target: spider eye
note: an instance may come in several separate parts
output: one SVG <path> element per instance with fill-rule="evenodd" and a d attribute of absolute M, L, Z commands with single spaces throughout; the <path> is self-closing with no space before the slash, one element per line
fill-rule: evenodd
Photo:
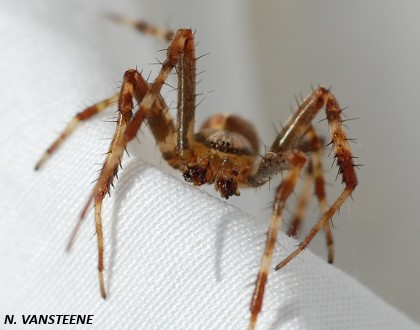
<path fill-rule="evenodd" d="M 216 183 L 216 188 L 220 193 L 222 197 L 227 199 L 231 196 L 235 195 L 239 196 L 238 185 L 237 181 L 231 178 L 225 179 L 227 178 L 219 178 Z"/>
<path fill-rule="evenodd" d="M 206 183 L 206 178 L 207 168 L 203 167 L 199 165 L 195 165 L 193 166 L 188 166 L 186 171 L 183 174 L 185 181 L 193 183 L 195 185 L 202 185 Z"/>

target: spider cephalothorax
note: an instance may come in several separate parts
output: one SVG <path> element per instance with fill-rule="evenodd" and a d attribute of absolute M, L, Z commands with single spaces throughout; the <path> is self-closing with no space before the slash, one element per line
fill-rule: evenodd
<path fill-rule="evenodd" d="M 170 166 L 181 171 L 185 180 L 195 185 L 212 184 L 224 199 L 239 194 L 239 187 L 255 187 L 264 184 L 272 177 L 284 171 L 283 179 L 275 193 L 272 215 L 264 252 L 251 303 L 250 329 L 253 329 L 262 306 L 264 292 L 277 234 L 281 224 L 284 207 L 307 163 L 304 179 L 305 183 L 289 235 L 295 235 L 301 222 L 312 184 L 314 184 L 322 215 L 305 239 L 292 254 L 275 267 L 277 271 L 301 252 L 321 229 L 326 230 L 329 262 L 333 260 L 333 244 L 330 219 L 355 189 L 357 182 L 352 155 L 341 119 L 342 110 L 333 94 L 328 89 L 318 87 L 303 101 L 289 118 L 268 151 L 260 156 L 258 152 L 259 139 L 252 124 L 234 115 L 215 115 L 205 122 L 198 133 L 194 133 L 196 61 L 194 35 L 190 29 L 181 29 L 175 32 L 164 31 L 146 24 L 119 19 L 144 31 L 172 40 L 167 51 L 167 56 L 158 75 L 153 83 L 149 85 L 138 70 L 129 70 L 125 72 L 120 93 L 94 105 L 79 113 L 46 152 L 36 166 L 37 170 L 73 130 L 80 121 L 85 120 L 102 111 L 112 103 L 118 101 L 118 117 L 116 130 L 99 177 L 72 236 L 70 247 L 81 222 L 93 201 L 95 212 L 96 229 L 98 242 L 98 265 L 101 294 L 105 298 L 106 294 L 103 273 L 102 201 L 108 192 L 118 171 L 125 148 L 146 121 L 163 156 Z M 326 200 L 321 160 L 323 148 L 323 143 L 312 126 L 313 118 L 323 107 L 326 112 L 326 117 L 329 127 L 332 148 L 345 188 L 330 207 Z M 176 121 L 171 115 L 160 91 L 168 76 L 174 68 L 178 76 L 178 105 Z M 138 107 L 134 107 L 133 99 L 137 102 Z"/>
<path fill-rule="evenodd" d="M 182 173 L 185 180 L 195 185 L 214 184 L 216 189 L 222 197 L 227 199 L 232 195 L 240 196 L 239 185 L 247 186 L 247 178 L 254 165 L 256 157 L 258 153 L 258 139 L 252 124 L 236 116 L 219 114 L 212 117 L 203 124 L 200 130 L 194 137 L 194 143 L 192 147 L 192 154 L 190 160 L 190 164 L 186 165 L 186 170 Z"/>

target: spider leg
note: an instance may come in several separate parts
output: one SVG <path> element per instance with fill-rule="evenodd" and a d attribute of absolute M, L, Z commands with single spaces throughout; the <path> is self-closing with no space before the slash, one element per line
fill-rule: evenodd
<path fill-rule="evenodd" d="M 328 209 L 328 203 L 326 195 L 325 186 L 325 181 L 323 173 L 322 158 L 323 148 L 323 144 L 317 136 L 314 130 L 307 133 L 310 133 L 312 143 L 319 146 L 319 148 L 311 154 L 311 159 L 313 174 L 315 182 L 315 194 L 318 200 L 319 205 L 321 214 L 325 214 Z M 328 262 L 333 264 L 334 258 L 334 243 L 332 231 L 332 226 L 330 221 L 327 221 L 324 226 L 326 236 L 326 240 L 328 255 Z"/>
<path fill-rule="evenodd" d="M 178 29 L 172 41 L 167 50 L 167 58 L 163 63 L 160 71 L 153 84 L 150 86 L 150 90 L 140 104 L 140 109 L 134 116 L 126 132 L 126 140 L 128 141 L 134 137 L 142 121 L 142 114 L 147 112 L 152 107 L 159 95 L 160 90 L 167 79 L 171 71 L 175 68 L 178 76 L 178 92 L 176 140 L 176 155 L 169 149 L 165 150 L 161 150 L 164 158 L 174 167 L 179 168 L 181 160 L 184 164 L 191 158 L 191 146 L 194 140 L 194 133 L 195 103 L 196 95 L 195 91 L 196 83 L 196 63 L 194 37 L 192 30 L 188 29 Z"/>
<path fill-rule="evenodd" d="M 334 97 L 326 88 L 319 87 L 311 93 L 309 97 L 302 101 L 297 110 L 293 112 L 280 132 L 279 132 L 270 149 L 263 157 L 255 173 L 248 177 L 248 183 L 252 186 L 256 187 L 262 185 L 272 177 L 289 168 L 288 165 L 283 162 L 282 153 L 291 150 L 299 149 L 302 145 L 302 141 L 312 124 L 312 120 L 324 105 L 328 96 Z"/>
<path fill-rule="evenodd" d="M 302 225 L 303 221 L 307 208 L 311 195 L 311 190 L 314 178 L 313 175 L 312 162 L 312 158 L 309 159 L 309 164 L 306 169 L 304 176 L 304 183 L 300 193 L 295 212 L 294 212 L 290 227 L 287 232 L 287 236 L 295 237 L 297 236 Z"/>
<path fill-rule="evenodd" d="M 136 20 L 121 16 L 114 13 L 107 13 L 107 17 L 116 22 L 122 24 L 129 26 L 134 28 L 142 33 L 151 35 L 169 41 L 173 39 L 175 32 L 171 30 L 166 29 L 153 25 L 141 20 Z"/>
<path fill-rule="evenodd" d="M 93 200 L 95 211 L 95 218 L 98 247 L 98 273 L 102 298 L 106 298 L 106 293 L 104 281 L 102 218 L 102 202 L 105 196 L 109 191 L 114 178 L 117 173 L 126 146 L 136 135 L 144 120 L 149 120 L 151 130 L 162 152 L 167 153 L 169 149 L 177 149 L 178 153 L 171 156 L 173 166 L 178 166 L 176 158 L 189 150 L 189 141 L 193 139 L 194 110 L 195 104 L 195 89 L 188 88 L 188 84 L 193 83 L 195 88 L 195 68 L 194 39 L 191 29 L 182 29 L 177 31 L 168 49 L 166 58 L 158 75 L 150 87 L 137 70 L 129 70 L 125 73 L 118 103 L 119 116 L 117 122 L 117 127 L 98 180 L 89 199 L 84 208 L 69 242 L 70 249 L 78 229 L 85 216 L 90 204 Z M 176 148 L 170 137 L 174 136 L 175 129 L 166 107 L 162 108 L 163 100 L 160 95 L 160 91 L 168 76 L 175 66 L 179 75 L 182 79 L 180 83 L 181 95 L 178 106 L 182 109 L 188 108 L 185 114 L 177 115 L 182 118 L 178 122 L 178 131 L 182 138 L 178 138 Z M 132 116 L 133 102 L 133 96 L 139 104 L 139 110 Z M 193 79 L 189 79 L 192 74 Z"/>
<path fill-rule="evenodd" d="M 312 157 L 313 153 L 319 152 L 323 145 L 320 139 L 318 138 L 312 125 L 311 125 L 304 137 L 309 137 L 309 139 L 305 139 L 298 147 L 298 149 L 306 153 L 308 157 L 308 165 L 305 172 L 304 178 L 304 182 L 297 204 L 292 220 L 291 225 L 287 233 L 289 236 L 296 237 L 300 231 L 307 208 L 311 195 L 311 191 L 312 185 L 315 179 L 314 176 L 314 157 Z"/>
<path fill-rule="evenodd" d="M 354 190 L 357 185 L 357 178 L 354 168 L 353 158 L 343 126 L 341 116 L 341 110 L 337 101 L 330 91 L 322 87 L 318 87 L 301 103 L 296 111 L 291 115 L 271 146 L 270 151 L 264 155 L 254 174 L 248 176 L 248 185 L 256 187 L 262 185 L 272 177 L 287 169 L 293 174 L 300 173 L 303 165 L 293 164 L 288 160 L 287 155 L 293 150 L 302 150 L 302 142 L 307 133 L 311 131 L 312 122 L 316 114 L 325 106 L 328 123 L 336 160 L 339 167 L 339 172 L 342 176 L 345 189 L 332 205 L 325 212 L 299 247 L 274 268 L 277 270 L 283 267 L 306 247 L 320 229 L 326 228 L 328 241 L 332 242 L 330 227 L 326 227 L 329 220 Z M 267 279 L 267 272 L 261 269 L 268 269 L 272 251 L 268 253 L 274 244 L 269 242 L 268 237 L 260 272 L 257 278 L 256 287 L 251 303 L 251 317 L 250 330 L 254 327 L 258 314 L 261 309 L 265 283 Z M 314 172 L 315 178 L 316 193 L 323 209 L 326 202 L 323 191 L 324 186 L 321 166 L 316 157 L 317 152 L 312 152 L 312 159 L 316 160 L 311 163 L 318 170 Z M 271 223 L 279 227 L 281 216 L 277 216 L 276 203 Z M 293 181 L 288 177 L 282 182 L 290 186 Z M 270 225 L 269 234 L 273 232 L 272 225 Z M 276 201 L 279 196 L 276 192 Z M 331 243 L 328 248 L 333 248 Z M 330 251 L 329 257 L 333 257 Z"/>
<path fill-rule="evenodd" d="M 274 268 L 278 270 L 283 267 L 301 252 L 302 252 L 320 230 L 324 227 L 345 201 L 353 192 L 357 185 L 357 178 L 354 167 L 353 157 L 348 143 L 348 139 L 345 133 L 341 117 L 341 110 L 336 99 L 329 91 L 322 88 L 319 88 L 313 92 L 318 93 L 320 98 L 323 100 L 322 104 L 325 104 L 327 118 L 335 156 L 339 168 L 339 172 L 342 176 L 342 181 L 345 185 L 345 188 L 335 201 L 327 210 L 324 214 L 311 230 L 310 232 L 295 251 L 294 251 Z"/>
<path fill-rule="evenodd" d="M 272 259 L 273 251 L 275 246 L 277 234 L 282 222 L 282 215 L 285 204 L 288 198 L 293 191 L 306 160 L 304 153 L 300 151 L 288 151 L 283 154 L 285 160 L 290 166 L 290 170 L 287 175 L 277 189 L 275 196 L 271 221 L 269 227 L 263 255 L 251 303 L 251 317 L 249 327 L 250 330 L 254 329 L 258 315 L 262 307 L 264 292 L 268 274 Z"/>
<path fill-rule="evenodd" d="M 306 170 L 303 187 L 301 191 L 296 210 L 293 217 L 291 226 L 287 234 L 294 237 L 297 236 L 303 220 L 310 197 L 312 182 L 315 182 L 315 194 L 319 203 L 321 214 L 324 214 L 328 208 L 328 204 L 325 189 L 325 181 L 323 175 L 322 158 L 324 143 L 322 139 L 318 137 L 312 125 L 307 131 L 306 136 L 310 139 L 300 146 L 299 149 L 305 152 L 311 152 L 309 159 L 309 163 Z M 331 223 L 327 222 L 324 228 L 326 234 L 326 238 L 328 254 L 328 262 L 332 264 L 334 257 L 334 246 Z"/>
<path fill-rule="evenodd" d="M 94 201 L 96 230 L 98 245 L 98 269 L 101 294 L 104 299 L 106 297 L 106 293 L 103 274 L 104 265 L 103 258 L 104 254 L 103 245 L 102 220 L 102 203 L 104 198 L 109 191 L 114 178 L 117 174 L 126 145 L 135 135 L 134 133 L 128 140 L 125 133 L 135 117 L 137 121 L 141 118 L 135 134 L 148 113 L 151 119 L 151 124 L 149 126 L 153 133 L 158 144 L 161 148 L 165 149 L 170 142 L 164 140 L 163 136 L 175 128 L 168 112 L 163 110 L 167 109 L 160 95 L 156 97 L 156 102 L 150 110 L 140 109 L 134 118 L 132 113 L 133 105 L 133 96 L 140 103 L 149 90 L 149 86 L 140 73 L 135 70 L 128 70 L 124 76 L 118 103 L 118 109 L 119 113 L 117 121 L 117 126 L 98 180 L 88 201 L 87 202 L 75 227 L 70 238 L 67 249 L 70 249 L 74 242 L 76 235 L 92 201 Z M 157 117 L 162 120 L 159 130 L 157 127 Z"/>
<path fill-rule="evenodd" d="M 98 246 L 98 270 L 101 294 L 104 299 L 106 295 L 103 274 L 103 242 L 102 221 L 101 214 L 103 197 L 108 193 L 114 178 L 117 174 L 124 150 L 120 150 L 119 146 L 124 135 L 125 130 L 132 117 L 133 101 L 133 93 L 134 89 L 137 91 L 136 96 L 145 95 L 148 90 L 147 82 L 134 70 L 130 70 L 125 73 L 118 101 L 118 111 L 117 126 L 98 180 L 89 199 L 86 204 L 74 229 L 66 249 L 70 250 L 74 242 L 76 235 L 92 201 L 94 201 L 96 230 Z M 139 84 L 140 81 L 144 84 Z"/>
<path fill-rule="evenodd" d="M 68 124 L 59 136 L 50 146 L 44 153 L 36 164 L 34 169 L 38 171 L 45 162 L 57 149 L 63 142 L 77 127 L 81 122 L 89 119 L 95 115 L 103 111 L 118 100 L 118 94 L 101 101 L 95 104 L 76 114 L 73 118 Z"/>

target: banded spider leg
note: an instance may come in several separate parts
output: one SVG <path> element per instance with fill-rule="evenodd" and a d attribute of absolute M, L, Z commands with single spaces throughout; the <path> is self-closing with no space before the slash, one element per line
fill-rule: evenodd
<path fill-rule="evenodd" d="M 284 157 L 294 151 L 297 156 L 302 140 L 306 134 L 314 135 L 311 127 L 312 121 L 318 112 L 325 107 L 332 145 L 337 164 L 345 187 L 341 194 L 325 212 L 296 250 L 276 266 L 274 270 L 279 270 L 302 252 L 319 231 L 327 225 L 329 221 L 357 186 L 357 177 L 355 172 L 353 158 L 341 118 L 341 109 L 336 99 L 329 90 L 319 87 L 312 92 L 310 96 L 303 101 L 296 111 L 292 114 L 272 145 L 269 152 L 264 156 L 255 174 L 249 177 L 249 182 L 256 187 L 263 184 L 271 177 L 281 170 L 286 170 L 290 172 L 277 189 L 273 206 L 273 212 L 260 268 L 251 304 L 251 316 L 249 328 L 254 330 L 258 315 L 261 311 L 265 287 L 277 235 L 281 222 L 284 203 L 294 188 L 296 173 L 301 172 L 301 167 L 295 159 L 289 159 L 285 165 Z M 312 164 L 316 170 L 315 178 L 318 190 L 317 194 L 322 209 L 325 208 L 326 202 L 321 171 L 319 159 L 312 156 Z M 330 230 L 326 229 L 329 248 L 329 259 L 332 259 L 332 241 Z"/>
<path fill-rule="evenodd" d="M 106 293 L 103 273 L 104 269 L 104 258 L 102 224 L 102 203 L 112 184 L 114 178 L 117 174 L 124 151 L 127 145 L 136 135 L 145 119 L 162 153 L 169 164 L 176 168 L 180 167 L 180 160 L 189 155 L 188 150 L 194 134 L 193 130 L 195 103 L 195 58 L 194 37 L 191 29 L 180 29 L 176 33 L 168 49 L 167 57 L 155 81 L 150 86 L 137 70 L 126 70 L 118 100 L 118 113 L 117 126 L 98 180 L 93 189 L 92 193 L 83 210 L 70 240 L 68 248 L 72 246 L 77 232 L 92 202 L 94 206 L 97 239 L 98 243 L 98 272 L 101 295 L 105 299 Z M 180 80 L 186 84 L 179 88 L 179 109 L 183 110 L 178 112 L 178 129 L 181 133 L 177 135 L 175 124 L 162 97 L 159 93 L 168 76 L 175 66 Z M 101 111 L 117 97 L 113 96 L 87 109 L 76 116 L 60 136 L 44 154 L 36 166 L 37 170 L 72 131 L 79 122 Z M 139 105 L 139 110 L 133 114 L 133 97 Z"/>
<path fill-rule="evenodd" d="M 305 172 L 304 179 L 304 183 L 299 198 L 296 209 L 293 215 L 292 223 L 287 233 L 290 236 L 295 237 L 298 235 L 311 195 L 311 188 L 314 184 L 314 189 L 322 215 L 328 210 L 328 204 L 326 196 L 324 175 L 323 174 L 322 160 L 324 145 L 323 139 L 319 138 L 312 125 L 308 130 L 306 134 L 308 141 L 304 141 L 298 148 L 299 150 L 303 151 L 308 155 L 309 159 L 308 165 Z M 324 227 L 328 253 L 328 262 L 333 264 L 334 258 L 334 243 L 331 223 L 327 222 Z"/>

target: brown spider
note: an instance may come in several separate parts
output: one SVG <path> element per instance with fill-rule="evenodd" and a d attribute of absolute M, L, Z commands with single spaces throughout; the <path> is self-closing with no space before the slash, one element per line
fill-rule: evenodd
<path fill-rule="evenodd" d="M 175 32 L 159 29 L 142 22 L 137 22 L 113 17 L 119 21 L 134 26 L 141 31 L 162 37 L 171 41 L 165 60 L 155 81 L 149 85 L 138 70 L 129 70 L 125 72 L 120 93 L 98 103 L 77 114 L 57 139 L 48 149 L 36 165 L 37 170 L 80 122 L 88 119 L 118 101 L 118 117 L 116 130 L 98 180 L 74 230 L 68 245 L 69 250 L 91 203 L 94 203 L 98 251 L 98 270 L 101 296 L 105 298 L 102 221 L 101 216 L 103 199 L 109 191 L 118 170 L 126 146 L 137 134 L 142 124 L 146 121 L 164 158 L 172 167 L 181 171 L 185 180 L 196 185 L 213 184 L 222 197 L 227 199 L 234 195 L 239 196 L 239 187 L 259 187 L 279 173 L 287 172 L 276 190 L 271 219 L 264 252 L 251 303 L 251 313 L 249 329 L 254 329 L 262 305 L 267 276 L 270 267 L 277 234 L 281 224 L 284 206 L 307 162 L 304 187 L 289 235 L 296 235 L 309 197 L 311 183 L 315 182 L 315 191 L 323 215 L 295 251 L 274 268 L 279 270 L 300 253 L 323 227 L 326 231 L 330 263 L 333 259 L 333 241 L 329 220 L 351 194 L 357 185 L 353 159 L 341 119 L 341 109 L 335 97 L 328 89 L 319 86 L 304 100 L 290 117 L 265 155 L 260 156 L 258 152 L 258 138 L 252 124 L 234 115 L 215 115 L 205 122 L 198 133 L 194 133 L 194 119 L 196 103 L 196 61 L 194 35 L 190 29 L 180 29 Z M 325 107 L 334 154 L 345 188 L 332 205 L 328 206 L 325 194 L 321 160 L 323 145 L 312 126 L 312 121 L 317 113 Z M 172 117 L 160 93 L 162 86 L 174 68 L 178 76 L 178 101 L 176 122 Z M 133 98 L 139 104 L 138 111 L 134 110 Z"/>

